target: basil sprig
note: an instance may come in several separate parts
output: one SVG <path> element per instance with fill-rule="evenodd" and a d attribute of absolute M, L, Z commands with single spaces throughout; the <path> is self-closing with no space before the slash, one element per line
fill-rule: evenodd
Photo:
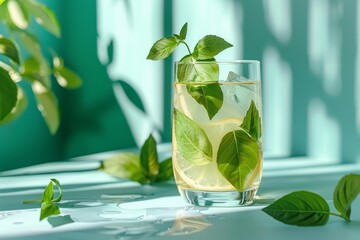
<path fill-rule="evenodd" d="M 163 38 L 155 42 L 151 48 L 147 58 L 153 60 L 161 60 L 168 57 L 180 44 L 184 44 L 187 48 L 188 54 L 181 59 L 177 71 L 177 77 L 179 82 L 196 82 L 197 85 L 188 85 L 187 90 L 192 97 L 201 105 L 206 109 L 209 119 L 212 119 L 222 106 L 223 100 L 223 94 L 218 82 L 219 78 L 219 67 L 214 57 L 221 52 L 226 49 L 233 46 L 222 38 L 215 35 L 207 35 L 198 41 L 192 52 L 185 41 L 187 34 L 187 23 L 185 23 L 181 29 L 179 34 L 174 34 L 170 37 Z M 207 62 L 202 64 L 196 64 L 200 62 Z M 203 82 L 204 84 L 197 84 Z"/>
<path fill-rule="evenodd" d="M 41 203 L 40 220 L 40 221 L 50 216 L 54 215 L 58 215 L 60 214 L 60 210 L 57 204 L 61 200 L 62 196 L 62 191 L 61 186 L 58 180 L 53 178 L 43 192 L 41 200 L 27 200 L 23 201 L 24 204 Z M 54 184 L 57 186 L 59 193 L 58 197 L 54 198 Z"/>
<path fill-rule="evenodd" d="M 338 183 L 334 191 L 333 200 L 335 207 L 340 213 L 336 213 L 330 212 L 329 206 L 325 199 L 316 193 L 305 191 L 297 191 L 286 195 L 276 201 L 268 206 L 262 209 L 266 213 L 276 219 L 286 224 L 301 226 L 314 226 L 325 225 L 328 221 L 330 215 L 336 216 L 345 219 L 345 221 L 350 222 L 351 204 L 360 192 L 360 174 L 350 174 L 344 176 Z"/>
<path fill-rule="evenodd" d="M 172 166 L 172 159 L 168 158 L 161 162 L 159 162 L 158 155 L 156 147 L 156 142 L 152 135 L 150 135 L 141 148 L 140 154 L 130 153 L 128 152 L 116 154 L 103 161 L 102 162 L 99 170 L 103 171 L 115 177 L 122 178 L 126 178 L 138 182 L 142 184 L 152 183 L 169 180 L 173 175 Z"/>

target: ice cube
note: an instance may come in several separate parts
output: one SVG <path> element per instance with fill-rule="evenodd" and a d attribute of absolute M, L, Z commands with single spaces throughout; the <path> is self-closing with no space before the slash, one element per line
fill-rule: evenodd
<path fill-rule="evenodd" d="M 248 79 L 232 71 L 229 71 L 228 75 L 226 80 L 229 82 L 247 81 L 248 81 Z"/>

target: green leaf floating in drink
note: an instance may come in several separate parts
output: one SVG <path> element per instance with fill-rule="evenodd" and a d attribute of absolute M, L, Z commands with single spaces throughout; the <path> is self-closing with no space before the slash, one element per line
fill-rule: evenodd
<path fill-rule="evenodd" d="M 259 117 L 259 113 L 253 100 L 252 99 L 251 104 L 243 121 L 240 127 L 242 128 L 247 132 L 256 140 L 257 140 L 261 137 L 262 133 L 261 122 L 261 118 Z"/>
<path fill-rule="evenodd" d="M 286 224 L 302 226 L 317 226 L 326 224 L 329 218 L 330 212 L 329 207 L 326 201 L 320 196 L 318 194 L 306 191 L 298 191 L 286 195 L 262 210 L 274 218 Z"/>
<path fill-rule="evenodd" d="M 242 192 L 245 190 L 247 179 L 251 172 L 253 172 L 256 167 L 259 156 L 259 147 L 255 140 L 246 132 L 242 129 L 234 130 L 226 134 L 221 141 L 218 151 L 217 156 L 217 162 L 218 168 L 221 173 L 238 191 Z"/>
<path fill-rule="evenodd" d="M 178 110 L 174 108 L 175 133 L 178 149 L 181 155 L 190 162 L 196 165 L 200 165 L 207 164 L 211 162 L 213 153 L 211 144 L 207 136 L 202 128 L 197 125 L 194 121 Z"/>
<path fill-rule="evenodd" d="M 223 94 L 218 83 L 219 79 L 219 68 L 214 57 L 222 51 L 232 46 L 232 45 L 220 37 L 213 35 L 208 35 L 199 40 L 192 53 L 185 40 L 187 33 L 187 23 L 185 23 L 179 34 L 175 34 L 171 37 L 163 38 L 154 43 L 146 59 L 159 60 L 168 57 L 180 43 L 185 45 L 189 54 L 182 58 L 178 67 L 178 73 L 177 77 L 179 82 L 189 83 L 190 82 L 214 82 L 210 90 L 204 85 L 195 87 L 188 87 L 187 89 L 190 95 L 200 104 L 205 108 L 210 119 L 212 119 L 222 106 L 223 100 Z M 206 64 L 195 64 L 200 61 L 204 61 L 209 62 Z"/>

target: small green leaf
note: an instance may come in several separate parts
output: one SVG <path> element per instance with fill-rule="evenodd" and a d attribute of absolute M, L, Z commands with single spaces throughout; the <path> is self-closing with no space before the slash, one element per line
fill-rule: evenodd
<path fill-rule="evenodd" d="M 247 189 L 245 189 L 247 181 L 251 174 L 255 170 L 258 160 L 259 162 L 259 148 L 257 143 L 252 139 L 250 135 L 240 128 L 239 130 L 234 130 L 226 134 L 222 139 L 220 143 L 217 155 L 217 165 L 220 172 L 238 191 L 242 192 Z"/>
<path fill-rule="evenodd" d="M 277 220 L 282 222 L 286 224 L 302 226 L 318 226 L 326 224 L 329 218 L 330 213 L 328 203 L 319 195 L 311 192 L 305 191 L 297 191 L 284 196 L 276 201 L 270 205 L 262 209 L 263 211 Z"/>
<path fill-rule="evenodd" d="M 168 38 L 163 38 L 155 42 L 151 49 L 147 57 L 147 59 L 156 60 L 160 60 L 165 58 L 169 56 L 174 50 L 177 47 L 178 43 L 178 42 L 175 37 L 166 37 Z"/>
<path fill-rule="evenodd" d="M 200 104 L 206 109 L 208 115 L 210 120 L 212 119 L 222 106 L 223 102 L 223 93 L 220 87 L 219 83 L 208 83 L 206 84 L 199 84 L 187 85 L 187 90 L 192 97 Z"/>
<path fill-rule="evenodd" d="M 55 36 L 58 37 L 62 36 L 61 35 L 60 30 L 60 26 L 56 17 L 54 13 L 51 9 L 44 5 L 35 1 L 31 0 L 25 0 L 27 1 L 23 1 L 25 6 L 28 10 L 34 17 L 36 22 L 43 27 L 49 32 Z"/>
<path fill-rule="evenodd" d="M 79 87 L 82 85 L 82 81 L 81 79 L 76 73 L 69 69 L 65 67 L 61 67 L 63 68 L 55 68 L 54 70 L 54 74 L 59 85 L 65 88 L 70 89 L 74 89 Z"/>
<path fill-rule="evenodd" d="M 0 119 L 0 124 L 4 124 L 8 123 L 12 121 L 21 115 L 26 108 L 28 103 L 27 100 L 26 96 L 23 90 L 19 87 L 18 88 L 17 101 L 15 106 L 7 116 L 1 120 Z"/>
<path fill-rule="evenodd" d="M 58 215 L 60 214 L 60 210 L 58 206 L 54 203 L 52 202 L 43 202 L 41 206 L 40 219 L 40 221 L 50 216 L 54 215 Z"/>
<path fill-rule="evenodd" d="M 214 58 L 217 54 L 226 49 L 233 46 L 233 45 L 229 43 L 222 38 L 214 35 L 208 35 L 203 38 L 199 40 L 199 41 L 195 47 L 193 52 L 193 56 L 198 60 L 204 60 Z"/>
<path fill-rule="evenodd" d="M 0 68 L 0 120 L 4 119 L 12 110 L 16 105 L 17 101 L 17 96 L 18 92 L 16 84 L 13 81 L 10 77 L 7 71 L 1 67 Z"/>
<path fill-rule="evenodd" d="M 180 35 L 176 34 L 173 34 L 173 35 L 176 39 L 176 40 L 180 41 L 181 39 L 180 40 Z"/>
<path fill-rule="evenodd" d="M 190 162 L 196 165 L 201 165 L 211 163 L 212 159 L 213 152 L 211 144 L 204 130 L 195 122 L 187 116 L 181 112 L 174 108 L 174 116 L 175 136 L 179 153 L 186 159 Z"/>
<path fill-rule="evenodd" d="M 351 208 L 351 203 L 353 202 L 360 192 L 360 175 L 358 174 L 348 174 L 343 177 L 338 183 L 334 191 L 333 197 L 334 203 L 334 205 L 341 215 L 346 221 L 350 222 Z"/>
<path fill-rule="evenodd" d="M 5 0 L 0 0 L 0 5 L 3 4 Z"/>
<path fill-rule="evenodd" d="M 60 120 L 58 104 L 55 94 L 50 89 L 46 87 L 41 83 L 36 81 L 32 83 L 32 88 L 36 98 L 38 108 L 42 115 L 45 121 L 46 122 L 51 134 L 55 134 L 59 128 Z"/>
<path fill-rule="evenodd" d="M 7 3 L 8 12 L 11 20 L 14 25 L 19 28 L 24 30 L 25 29 L 28 27 L 30 19 L 27 9 L 23 4 L 24 2 L 22 1 L 8 0 Z"/>
<path fill-rule="evenodd" d="M 154 177 L 159 173 L 159 169 L 158 156 L 156 146 L 156 142 L 152 135 L 150 135 L 142 147 L 140 153 L 140 163 L 142 168 L 145 173 L 150 179 Z"/>
<path fill-rule="evenodd" d="M 186 22 L 181 29 L 180 34 L 180 40 L 185 40 L 186 38 L 187 32 L 187 28 L 188 24 Z"/>
<path fill-rule="evenodd" d="M 51 179 L 51 181 L 55 183 L 59 191 L 59 196 L 56 198 L 51 201 L 53 202 L 59 202 L 61 200 L 62 196 L 62 189 L 60 184 L 58 180 L 56 179 Z"/>
<path fill-rule="evenodd" d="M 140 183 L 143 184 L 147 183 L 147 179 L 142 170 L 140 165 L 140 161 L 139 156 L 133 153 L 120 153 L 115 155 L 114 155 L 107 159 L 102 162 L 101 170 L 115 177 L 122 178 L 127 178 Z"/>
<path fill-rule="evenodd" d="M 41 201 L 44 202 L 51 202 L 53 198 L 53 183 L 51 180 L 48 185 L 45 189 L 42 195 Z"/>
<path fill-rule="evenodd" d="M 177 76 L 177 80 L 180 82 L 219 82 L 219 67 L 215 60 L 216 59 L 210 59 L 206 62 L 196 61 L 192 55 L 187 55 L 181 59 L 178 65 Z"/>
<path fill-rule="evenodd" d="M 8 57 L 18 64 L 20 64 L 19 55 L 17 48 L 14 42 L 11 40 L 7 38 L 5 38 L 0 35 L 0 54 L 2 54 Z"/>
<path fill-rule="evenodd" d="M 242 128 L 252 136 L 256 141 L 260 138 L 262 134 L 261 123 L 261 118 L 259 117 L 259 113 L 253 100 L 252 99 L 250 106 L 242 123 L 240 127 Z"/>
<path fill-rule="evenodd" d="M 173 170 L 172 159 L 171 157 L 161 162 L 159 166 L 159 173 L 156 177 L 156 182 L 165 181 L 166 181 L 172 178 L 173 176 Z"/>

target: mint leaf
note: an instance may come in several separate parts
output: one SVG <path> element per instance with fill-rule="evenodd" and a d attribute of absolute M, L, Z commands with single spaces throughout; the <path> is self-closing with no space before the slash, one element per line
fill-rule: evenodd
<path fill-rule="evenodd" d="M 58 104 L 55 94 L 52 92 L 50 88 L 44 86 L 42 83 L 38 82 L 33 82 L 32 84 L 32 88 L 36 98 L 38 108 L 44 118 L 47 125 L 50 131 L 50 133 L 54 135 L 57 131 L 59 127 L 60 122 L 60 118 Z"/>
<path fill-rule="evenodd" d="M 341 178 L 342 179 L 338 182 L 336 187 L 334 191 L 333 197 L 334 205 L 344 219 L 348 222 L 350 222 L 351 208 L 351 204 L 355 199 L 360 192 L 360 175 L 358 174 L 348 174 Z"/>
<path fill-rule="evenodd" d="M 46 201 L 47 202 L 42 202 L 41 207 L 40 217 L 40 221 L 50 216 L 54 215 L 58 215 L 60 214 L 60 210 L 58 206 L 55 203 Z"/>
<path fill-rule="evenodd" d="M 262 209 L 263 211 L 277 220 L 287 224 L 301 226 L 317 226 L 326 224 L 329 218 L 330 213 L 328 203 L 319 195 L 311 192 L 305 191 L 297 191 L 284 196 L 270 205 Z"/>
<path fill-rule="evenodd" d="M 226 134 L 222 139 L 220 143 L 217 155 L 217 165 L 220 172 L 238 191 L 242 192 L 246 190 L 247 182 L 248 178 L 255 168 L 259 160 L 259 148 L 257 143 L 252 139 L 250 135 L 240 128 L 239 130 L 234 130 Z"/>
<path fill-rule="evenodd" d="M 44 202 L 48 202 L 52 200 L 53 198 L 53 183 L 51 180 L 48 185 L 45 189 L 42 195 L 41 201 Z"/>
<path fill-rule="evenodd" d="M 187 116 L 181 112 L 174 108 L 174 118 L 175 136 L 179 153 L 187 160 L 193 164 L 197 165 L 201 165 L 211 163 L 212 159 L 213 152 L 211 144 L 204 130 L 195 122 Z"/>
<path fill-rule="evenodd" d="M 253 100 L 252 99 L 250 106 L 242 123 L 240 126 L 242 128 L 252 136 L 256 141 L 260 138 L 262 134 L 261 123 L 261 118 L 259 117 L 259 113 Z"/>
<path fill-rule="evenodd" d="M 55 68 L 54 71 L 54 75 L 56 79 L 60 86 L 61 86 L 68 89 L 74 89 L 79 87 L 82 85 L 82 81 L 81 79 L 76 73 L 69 69 L 65 67 L 60 67 L 62 68 Z"/>
<path fill-rule="evenodd" d="M 192 85 L 187 85 L 187 90 L 192 97 L 200 104 L 206 109 L 208 115 L 210 120 L 211 120 L 221 107 L 223 103 L 223 93 L 218 83 L 208 83 L 210 84 Z"/>
<path fill-rule="evenodd" d="M 1 121 L 0 119 L 0 124 L 5 124 L 13 120 L 19 116 L 23 112 L 27 105 L 27 100 L 26 95 L 25 95 L 23 90 L 19 87 L 18 86 L 17 101 L 15 107 L 12 109 L 10 113 L 5 116 Z"/>
<path fill-rule="evenodd" d="M 233 45 L 229 43 L 222 38 L 215 35 L 208 35 L 199 40 L 199 41 L 195 47 L 193 52 L 193 56 L 198 60 L 205 60 L 213 58 L 219 53 L 224 50 L 228 48 L 233 46 Z"/>
<path fill-rule="evenodd" d="M 101 170 L 115 177 L 122 178 L 126 178 L 144 184 L 148 182 L 148 181 L 141 167 L 140 162 L 139 156 L 133 153 L 120 153 L 114 155 L 109 158 L 104 160 L 99 170 Z"/>
<path fill-rule="evenodd" d="M 61 34 L 60 29 L 60 25 L 54 13 L 51 9 L 46 6 L 35 1 L 29 0 L 25 1 L 23 1 L 24 5 L 31 15 L 32 14 L 34 17 L 36 22 L 43 27 L 49 32 L 55 36 L 60 38 Z"/>
<path fill-rule="evenodd" d="M 18 93 L 16 84 L 13 81 L 10 77 L 7 71 L 1 67 L 0 68 L 0 78 L 1 82 L 0 87 L 0 120 L 4 119 L 12 110 L 16 105 L 17 101 L 17 95 Z"/>
<path fill-rule="evenodd" d="M 156 146 L 156 142 L 152 135 L 150 135 L 142 147 L 140 153 L 140 163 L 142 168 L 145 173 L 145 175 L 149 177 L 151 179 L 157 175 L 158 175 L 159 171 L 158 156 Z"/>
<path fill-rule="evenodd" d="M 181 59 L 179 64 L 178 65 L 177 77 L 179 82 L 218 82 L 219 78 L 219 67 L 217 63 L 216 64 L 215 59 L 211 59 L 209 60 L 205 63 L 201 64 L 201 62 L 197 62 L 193 56 L 191 55 L 187 55 Z"/>
<path fill-rule="evenodd" d="M 178 43 L 178 42 L 175 37 L 166 37 L 168 38 L 163 38 L 155 42 L 151 49 L 147 57 L 147 59 L 156 60 L 160 60 L 165 58 L 169 56 L 174 50 L 177 47 Z"/>
<path fill-rule="evenodd" d="M 180 40 L 185 40 L 186 38 L 187 32 L 187 28 L 188 24 L 186 22 L 181 29 L 180 31 L 180 35 L 178 36 L 180 36 Z"/>
<path fill-rule="evenodd" d="M 17 48 L 13 41 L 7 38 L 5 38 L 0 35 L 0 54 L 2 54 L 8 57 L 12 60 L 18 64 L 20 64 L 19 55 Z"/>
<path fill-rule="evenodd" d="M 23 30 L 27 28 L 29 24 L 30 20 L 29 14 L 27 10 L 24 5 L 24 3 L 27 1 L 20 1 L 11 0 L 7 1 L 7 7 L 11 22 L 18 28 L 23 29 Z"/>
<path fill-rule="evenodd" d="M 167 159 L 160 163 L 159 168 L 159 173 L 156 177 L 156 182 L 162 181 L 166 181 L 172 178 L 173 176 L 173 170 L 172 159 L 171 157 Z"/>

